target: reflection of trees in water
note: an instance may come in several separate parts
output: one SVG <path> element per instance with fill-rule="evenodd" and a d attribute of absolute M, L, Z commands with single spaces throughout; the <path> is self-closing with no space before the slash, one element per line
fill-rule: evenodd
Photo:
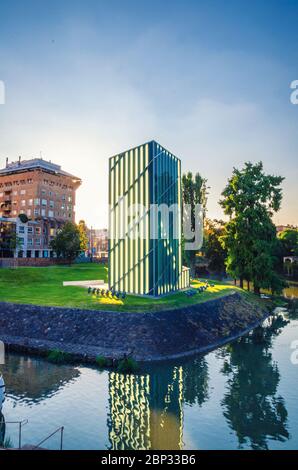
<path fill-rule="evenodd" d="M 7 396 L 13 396 L 14 400 L 19 400 L 31 402 L 38 402 L 55 394 L 58 390 L 69 382 L 78 377 L 80 373 L 78 369 L 67 365 L 57 365 L 29 357 L 14 355 L 8 355 L 6 359 L 6 364 L 1 366 L 1 371 L 5 380 Z"/>
<path fill-rule="evenodd" d="M 208 381 L 209 383 L 208 366 L 205 357 L 198 357 L 189 363 L 184 369 L 184 400 L 187 404 L 192 405 L 196 404 L 200 406 L 209 398 L 209 388 Z"/>
<path fill-rule="evenodd" d="M 174 450 L 183 448 L 183 402 L 201 405 L 208 397 L 208 381 L 207 364 L 204 358 L 198 358 L 182 365 L 156 365 L 151 367 L 149 371 L 141 375 L 126 375 L 113 372 L 109 374 L 109 400 L 110 410 L 108 418 L 108 426 L 111 449 L 153 449 Z"/>
<path fill-rule="evenodd" d="M 268 449 L 268 439 L 284 441 L 290 437 L 287 428 L 287 412 L 284 400 L 277 392 L 280 376 L 277 365 L 273 360 L 270 350 L 272 338 L 280 333 L 284 319 L 277 318 L 262 331 L 257 330 L 251 335 L 240 340 L 224 349 L 225 360 L 222 372 L 226 375 L 228 388 L 222 403 L 224 410 L 224 415 L 230 426 L 236 433 L 240 448 L 249 442 L 252 449 Z"/>

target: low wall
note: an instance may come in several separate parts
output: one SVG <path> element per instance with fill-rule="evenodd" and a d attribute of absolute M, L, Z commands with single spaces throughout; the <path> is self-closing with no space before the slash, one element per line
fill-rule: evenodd
<path fill-rule="evenodd" d="M 27 266 L 36 267 L 43 267 L 55 265 L 63 265 L 68 264 L 68 260 L 67 260 L 63 258 L 0 258 L 0 268 L 3 267 L 29 267 Z"/>
<path fill-rule="evenodd" d="M 133 313 L 96 311 L 4 303 L 0 303 L 0 339 L 9 347 L 20 351 L 44 353 L 52 349 L 57 349 L 74 354 L 79 360 L 92 361 L 99 355 L 111 358 L 117 358 L 130 352 L 139 361 L 159 360 L 180 357 L 210 350 L 243 334 L 261 322 L 268 313 L 256 305 L 250 303 L 238 293 L 185 308 L 153 313 Z"/>

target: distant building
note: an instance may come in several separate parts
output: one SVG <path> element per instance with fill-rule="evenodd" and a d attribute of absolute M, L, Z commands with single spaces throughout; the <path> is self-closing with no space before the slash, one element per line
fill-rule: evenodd
<path fill-rule="evenodd" d="M 135 294 L 159 296 L 180 289 L 189 285 L 189 271 L 182 267 L 181 225 L 181 209 L 176 219 L 179 233 L 178 237 L 174 236 L 173 217 L 171 213 L 166 237 L 165 230 L 161 217 L 155 217 L 152 222 L 152 207 L 161 206 L 168 208 L 175 206 L 181 208 L 181 160 L 154 141 L 139 146 L 109 158 L 109 203 L 110 207 L 109 228 L 110 235 L 109 256 L 109 288 Z M 130 208 L 134 206 L 143 207 L 145 212 L 134 219 L 128 212 L 124 213 L 123 208 Z M 153 230 L 157 234 L 156 238 L 151 236 Z"/>
<path fill-rule="evenodd" d="M 104 259 L 108 259 L 108 229 L 96 229 L 90 228 L 92 229 L 88 229 L 88 251 L 89 256 L 91 255 L 96 258 Z"/>
<path fill-rule="evenodd" d="M 13 254 L 14 256 L 32 258 L 43 258 L 52 257 L 53 253 L 49 246 L 58 229 L 67 221 L 75 222 L 75 199 L 76 191 L 81 183 L 81 179 L 66 172 L 58 165 L 39 158 L 24 161 L 19 158 L 18 162 L 6 163 L 6 167 L 0 170 L 0 218 L 3 232 L 3 224 L 7 223 L 14 224 L 19 243 L 17 249 Z M 26 218 L 22 220 L 21 213 L 28 217 L 28 222 L 23 222 Z"/>
<path fill-rule="evenodd" d="M 294 229 L 294 230 L 298 229 L 298 227 L 294 225 L 289 225 L 289 224 L 287 225 L 277 225 L 276 228 L 276 232 L 279 233 L 285 230 L 289 230 Z"/>

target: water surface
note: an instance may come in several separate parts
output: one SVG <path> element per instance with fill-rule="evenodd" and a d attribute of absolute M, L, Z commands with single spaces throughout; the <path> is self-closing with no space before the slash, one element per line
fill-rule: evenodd
<path fill-rule="evenodd" d="M 5 439 L 9 438 L 14 445 L 18 444 L 17 426 L 7 422 L 28 419 L 28 423 L 23 429 L 23 444 L 36 444 L 61 425 L 65 426 L 64 449 L 298 449 L 298 405 L 297 400 L 298 366 L 291 361 L 291 343 L 298 338 L 298 318 L 281 315 L 272 325 L 241 340 L 206 355 L 193 357 L 181 362 L 167 362 L 140 369 L 139 374 L 123 375 L 113 371 L 101 371 L 89 367 L 57 366 L 40 359 L 19 355 L 9 355 L 5 366 L 0 366 L 7 385 L 7 397 L 2 410 L 6 422 Z M 59 435 L 46 442 L 46 447 L 54 449 L 59 447 Z"/>

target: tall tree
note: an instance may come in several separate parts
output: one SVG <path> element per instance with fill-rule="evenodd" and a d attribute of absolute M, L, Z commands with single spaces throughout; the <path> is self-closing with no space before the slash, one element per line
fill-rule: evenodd
<path fill-rule="evenodd" d="M 203 211 L 203 217 L 205 217 L 207 204 L 208 194 L 207 179 L 203 178 L 198 172 L 194 177 L 191 171 L 186 174 L 183 174 L 182 179 L 182 192 L 183 206 L 187 204 L 190 208 L 190 215 L 189 226 L 194 233 L 197 228 L 195 218 L 195 210 L 196 204 L 201 204 Z M 183 259 L 186 265 L 190 268 L 190 271 L 192 278 L 195 274 L 195 264 L 197 251 L 193 250 L 183 250 Z M 183 245 L 185 242 L 184 235 L 183 237 Z M 191 241 L 190 239 L 185 241 Z"/>
<path fill-rule="evenodd" d="M 62 257 L 67 259 L 70 264 L 80 252 L 81 248 L 81 244 L 80 233 L 76 224 L 71 222 L 67 222 L 57 233 L 55 237 L 50 244 L 51 248 L 54 250 L 58 257 Z"/>
<path fill-rule="evenodd" d="M 78 224 L 78 228 L 80 236 L 80 249 L 85 252 L 88 248 L 88 229 L 86 224 L 84 220 L 80 220 Z"/>
<path fill-rule="evenodd" d="M 225 232 L 222 238 L 223 247 L 228 251 L 227 264 L 227 270 L 235 279 L 239 277 L 242 288 L 244 280 L 253 281 L 255 293 L 259 293 L 261 288 L 270 289 L 274 292 L 280 292 L 284 285 L 276 273 L 275 266 L 277 261 L 275 256 L 277 244 L 276 229 L 272 221 L 273 214 L 279 210 L 282 198 L 282 190 L 280 186 L 284 178 L 280 176 L 275 176 L 264 173 L 262 162 L 256 163 L 246 162 L 242 170 L 234 169 L 232 176 L 223 192 L 220 204 L 230 219 L 225 226 Z"/>

